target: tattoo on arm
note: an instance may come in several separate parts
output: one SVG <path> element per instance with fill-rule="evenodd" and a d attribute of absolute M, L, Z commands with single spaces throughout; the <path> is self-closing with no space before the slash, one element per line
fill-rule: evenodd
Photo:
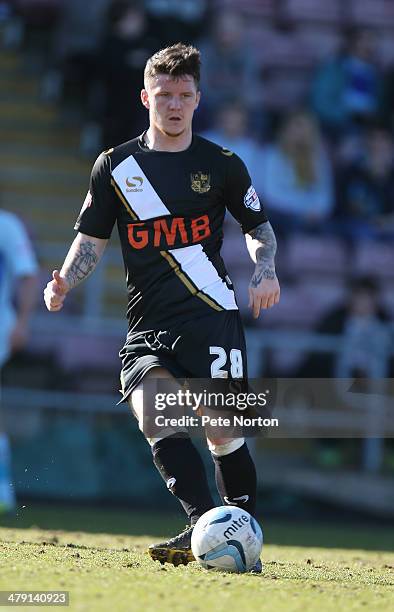
<path fill-rule="evenodd" d="M 256 265 L 256 269 L 251 280 L 251 286 L 255 288 L 260 284 L 263 279 L 274 280 L 276 275 L 274 258 L 276 253 L 277 245 L 275 234 L 269 221 L 261 224 L 249 232 L 249 234 L 253 239 L 255 249 Z"/>
<path fill-rule="evenodd" d="M 274 268 L 268 268 L 260 269 L 260 265 L 258 264 L 257 263 L 258 268 L 254 273 L 251 280 L 251 285 L 254 289 L 255 288 L 260 284 L 263 279 L 266 279 L 273 280 L 276 276 Z"/>
<path fill-rule="evenodd" d="M 277 248 L 277 244 L 275 234 L 269 221 L 261 224 L 249 232 L 250 236 L 256 241 L 260 243 L 256 251 L 256 258 L 257 262 L 269 261 L 273 263 Z"/>
<path fill-rule="evenodd" d="M 95 267 L 98 262 L 99 258 L 96 252 L 96 247 L 94 243 L 90 241 L 84 241 L 79 244 L 78 249 L 73 258 L 68 268 L 65 272 L 65 276 L 71 288 L 72 288 L 88 277 Z"/>

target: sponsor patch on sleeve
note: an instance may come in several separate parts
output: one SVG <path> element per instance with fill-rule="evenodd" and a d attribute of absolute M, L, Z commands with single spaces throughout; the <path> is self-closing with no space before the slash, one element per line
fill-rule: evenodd
<path fill-rule="evenodd" d="M 261 204 L 259 200 L 259 198 L 253 186 L 252 184 L 247 191 L 244 197 L 244 206 L 256 212 L 260 212 L 261 210 Z"/>

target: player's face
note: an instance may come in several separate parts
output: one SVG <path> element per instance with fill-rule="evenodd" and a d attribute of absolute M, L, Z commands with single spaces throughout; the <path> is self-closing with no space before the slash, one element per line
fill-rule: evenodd
<path fill-rule="evenodd" d="M 149 109 L 150 119 L 150 124 L 161 132 L 170 137 L 176 137 L 180 136 L 185 132 L 191 129 L 192 118 L 200 99 L 200 93 L 197 89 L 194 79 L 191 75 L 186 75 L 176 78 L 162 74 L 155 77 L 149 80 L 146 89 L 142 90 L 141 97 L 144 106 Z"/>

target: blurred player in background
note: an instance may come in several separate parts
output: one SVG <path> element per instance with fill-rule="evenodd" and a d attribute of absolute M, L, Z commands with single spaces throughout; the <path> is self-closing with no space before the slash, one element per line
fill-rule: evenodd
<path fill-rule="evenodd" d="M 16 216 L 9 212 L 0 209 L 0 376 L 3 365 L 12 354 L 24 348 L 28 339 L 28 331 L 29 319 L 36 301 L 36 285 L 37 263 L 27 234 L 22 224 Z M 15 498 L 13 488 L 11 484 L 10 463 L 10 451 L 7 435 L 2 430 L 2 415 L 0 410 L 0 511 L 11 511 L 15 505 Z"/>
<path fill-rule="evenodd" d="M 79 232 L 60 271 L 55 270 L 44 292 L 45 302 L 49 311 L 59 311 L 68 292 L 87 277 L 96 267 L 117 221 L 127 276 L 129 329 L 126 342 L 121 352 L 123 394 L 143 430 L 142 380 L 148 378 L 171 378 L 176 377 L 237 379 L 245 383 L 247 377 L 245 340 L 232 284 L 220 255 L 223 233 L 222 229 L 226 208 L 237 219 L 247 237 L 249 252 L 256 265 L 249 289 L 250 303 L 254 316 L 278 302 L 280 290 L 275 271 L 276 239 L 244 164 L 233 152 L 192 133 L 192 119 L 200 99 L 200 53 L 196 48 L 178 43 L 153 55 L 146 63 L 141 101 L 149 113 L 149 129 L 140 136 L 102 153 L 93 167 L 89 191 L 75 227 Z M 149 440 L 155 464 L 170 491 L 179 499 L 191 523 L 186 530 L 168 541 L 152 545 L 149 550 L 153 559 L 176 564 L 192 562 L 191 535 L 198 517 L 214 506 L 202 461 L 186 430 L 166 428 Z M 215 466 L 217 487 L 224 503 L 240 506 L 254 515 L 256 510 L 256 470 L 244 438 L 225 438 L 210 433 L 208 443 Z M 261 571 L 260 561 L 254 571 Z"/>

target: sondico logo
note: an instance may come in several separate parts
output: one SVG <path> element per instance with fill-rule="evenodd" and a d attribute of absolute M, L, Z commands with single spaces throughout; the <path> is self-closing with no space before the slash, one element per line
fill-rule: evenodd
<path fill-rule="evenodd" d="M 245 527 L 243 526 L 249 522 L 249 518 L 245 515 L 241 515 L 241 517 L 240 518 L 236 520 L 234 519 L 230 526 L 225 530 L 223 534 L 225 538 L 230 539 L 240 528 Z"/>
<path fill-rule="evenodd" d="M 128 192 L 141 192 L 143 191 L 142 186 L 143 182 L 143 178 L 138 176 L 133 176 L 132 179 L 136 182 L 132 182 L 127 176 L 126 180 L 126 184 L 128 188 L 126 188 L 127 193 Z"/>

